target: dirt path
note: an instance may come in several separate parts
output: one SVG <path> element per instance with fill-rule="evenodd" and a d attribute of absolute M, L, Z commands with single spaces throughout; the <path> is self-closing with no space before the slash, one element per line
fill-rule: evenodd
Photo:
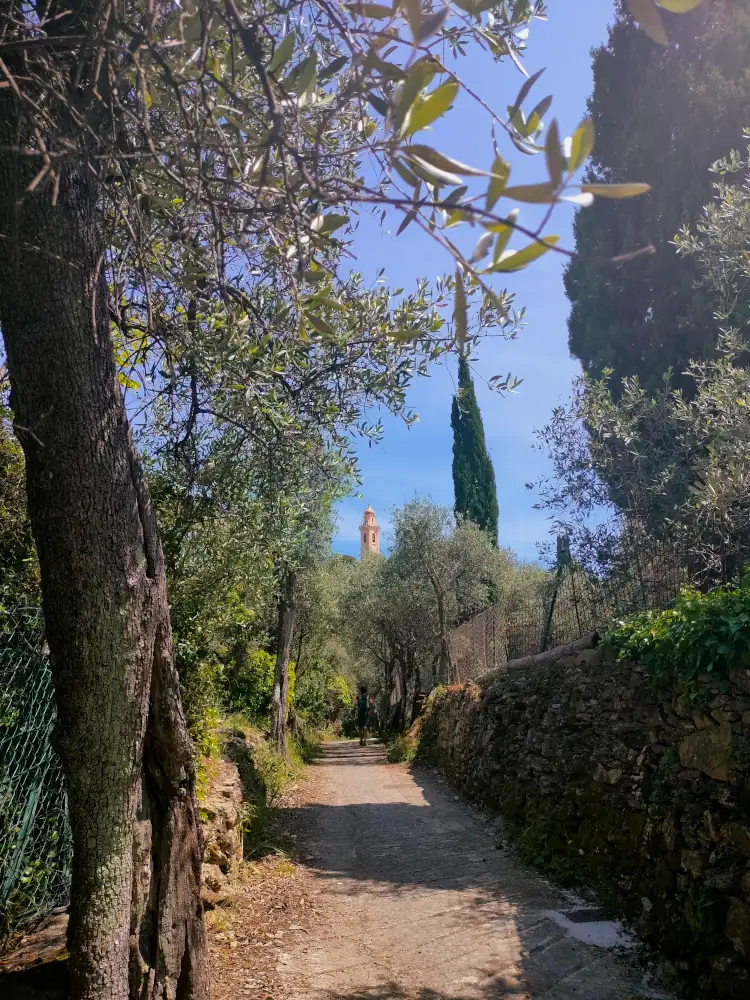
<path fill-rule="evenodd" d="M 630 1000 L 663 995 L 647 987 L 633 950 L 622 947 L 625 938 L 615 924 L 589 921 L 596 914 L 571 911 L 574 902 L 519 865 L 505 849 L 497 847 L 497 836 L 435 776 L 385 764 L 381 747 L 341 743 L 328 746 L 290 819 L 305 833 L 314 919 L 304 935 L 295 935 L 279 958 L 278 970 L 285 994 L 295 1000 L 388 1000 L 399 997 L 440 1000 L 444 998 L 538 1000 Z M 593 938 L 611 947 L 585 943 Z"/>
<path fill-rule="evenodd" d="M 498 835 L 433 775 L 385 763 L 382 747 L 341 743 L 328 745 L 308 781 L 294 788 L 284 801 L 282 827 L 296 841 L 304 863 L 293 863 L 277 853 L 240 865 L 231 885 L 231 899 L 208 914 L 212 959 L 212 1000 L 539 1000 L 670 1000 L 663 992 L 649 988 L 638 955 L 616 924 L 590 919 L 598 914 L 556 890 L 517 863 L 510 852 L 498 846 Z M 0 976 L 0 996 L 5 1000 L 63 1000 L 67 994 L 64 962 L 50 961 L 34 969 Z M 64 939 L 57 933 L 57 952 Z"/>

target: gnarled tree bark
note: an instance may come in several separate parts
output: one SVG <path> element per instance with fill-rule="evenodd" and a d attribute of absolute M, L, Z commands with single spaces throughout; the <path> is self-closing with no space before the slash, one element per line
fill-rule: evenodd
<path fill-rule="evenodd" d="M 76 156 L 61 168 L 56 206 L 46 193 L 25 193 L 39 161 L 14 153 L 10 147 L 25 144 L 22 110 L 11 88 L 0 89 L 0 319 L 11 380 L 15 428 L 26 457 L 29 514 L 40 561 L 45 619 L 58 709 L 55 740 L 66 777 L 74 850 L 69 942 L 72 1000 L 204 1000 L 208 995 L 205 931 L 200 896 L 201 843 L 191 746 L 182 709 L 174 664 L 163 557 L 155 521 L 116 377 L 103 267 L 104 249 L 98 226 L 99 193 L 93 172 Z"/>

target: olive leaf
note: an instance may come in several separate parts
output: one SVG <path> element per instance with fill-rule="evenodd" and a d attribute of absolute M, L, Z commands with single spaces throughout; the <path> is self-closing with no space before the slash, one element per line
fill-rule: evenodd
<path fill-rule="evenodd" d="M 538 241 L 534 242 L 517 251 L 504 251 L 488 270 L 496 272 L 511 272 L 519 270 L 546 253 L 559 242 L 559 236 L 547 236 Z"/>
<path fill-rule="evenodd" d="M 665 47 L 670 43 L 662 20 L 658 10 L 653 0 L 626 0 L 630 14 L 652 40 Z"/>
<path fill-rule="evenodd" d="M 409 158 L 416 157 L 442 170 L 470 176 L 486 176 L 487 172 L 453 159 L 443 154 L 431 147 L 419 144 L 411 144 L 403 151 Z"/>
<path fill-rule="evenodd" d="M 391 7 L 374 3 L 357 3 L 350 3 L 345 5 L 346 9 L 354 16 L 360 16 L 375 19 L 384 19 L 394 17 L 394 12 Z"/>
<path fill-rule="evenodd" d="M 581 192 L 591 194 L 597 197 L 616 199 L 628 198 L 640 195 L 651 191 L 651 185 L 644 183 L 634 183 L 606 184 L 590 183 L 592 184 L 581 184 Z"/>
<path fill-rule="evenodd" d="M 559 132 L 557 121 L 553 119 L 548 130 L 545 145 L 545 155 L 547 168 L 551 184 L 556 190 L 560 185 L 565 167 L 565 160 L 561 150 Z"/>
<path fill-rule="evenodd" d="M 593 123 L 590 119 L 584 119 L 579 125 L 575 131 L 571 139 L 571 146 L 568 161 L 569 169 L 572 173 L 580 167 L 592 152 L 595 138 Z"/>
<path fill-rule="evenodd" d="M 486 198 L 486 210 L 490 212 L 503 192 L 510 174 L 510 165 L 503 158 L 498 156 L 493 163 L 492 170 L 492 176 L 488 188 Z"/>
<path fill-rule="evenodd" d="M 658 5 L 671 12 L 676 13 L 686 13 L 694 9 L 701 4 L 704 0 L 658 0 Z"/>
<path fill-rule="evenodd" d="M 519 201 L 532 203 L 549 204 L 555 200 L 555 187 L 548 181 L 530 185 L 519 185 L 505 188 L 503 192 L 503 196 Z"/>
<path fill-rule="evenodd" d="M 442 84 L 429 94 L 421 98 L 412 106 L 405 129 L 402 129 L 402 136 L 409 136 L 431 124 L 451 108 L 459 89 L 458 81 L 451 80 Z"/>
<path fill-rule="evenodd" d="M 289 61 L 293 54 L 296 34 L 296 29 L 286 35 L 278 45 L 268 66 L 269 72 L 274 73 L 285 65 Z"/>

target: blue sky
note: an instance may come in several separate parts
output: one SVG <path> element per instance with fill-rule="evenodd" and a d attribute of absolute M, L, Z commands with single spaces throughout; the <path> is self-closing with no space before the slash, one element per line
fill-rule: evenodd
<path fill-rule="evenodd" d="M 500 514 L 499 542 L 526 559 L 536 558 L 536 544 L 549 536 L 545 513 L 533 510 L 534 496 L 524 485 L 549 470 L 545 457 L 532 449 L 535 428 L 545 424 L 554 405 L 569 397 L 571 384 L 580 369 L 568 353 L 566 320 L 569 308 L 562 284 L 564 257 L 550 253 L 526 270 L 509 276 L 505 286 L 516 294 L 516 303 L 527 307 L 526 326 L 516 341 L 488 340 L 480 348 L 473 367 L 486 378 L 509 371 L 525 380 L 515 394 L 500 396 L 475 379 L 488 445 L 495 466 Z M 421 419 L 411 430 L 389 415 L 384 416 L 385 434 L 381 444 L 357 443 L 362 475 L 361 493 L 340 503 L 335 550 L 359 555 L 358 526 L 368 503 L 376 512 L 387 546 L 389 511 L 419 493 L 452 507 L 450 406 L 454 385 L 454 359 L 433 368 L 431 378 L 415 381 L 408 400 Z M 532 90 L 537 101 L 550 92 L 555 100 L 547 118 L 557 117 L 562 135 L 571 135 L 583 115 L 592 84 L 590 49 L 603 41 L 614 9 L 610 0 L 570 0 L 550 3 L 549 21 L 532 23 L 525 64 L 530 73 L 545 66 L 545 73 Z M 409 288 L 420 275 L 431 279 L 453 268 L 447 254 L 413 226 L 396 239 L 395 225 L 380 227 L 364 217 L 352 245 L 358 268 L 370 280 L 380 266 L 385 266 L 388 285 Z M 485 168 L 492 159 L 489 124 L 485 112 L 464 98 L 431 137 L 419 138 L 464 161 Z M 511 65 L 469 56 L 457 62 L 458 74 L 500 113 L 513 100 L 523 80 Z M 526 183 L 546 179 L 543 157 L 523 157 L 500 146 L 515 170 L 511 183 Z M 559 205 L 546 231 L 559 234 L 562 246 L 572 247 L 573 207 Z M 518 221 L 534 221 L 533 210 L 526 207 Z M 477 234 L 468 232 L 469 246 Z"/>

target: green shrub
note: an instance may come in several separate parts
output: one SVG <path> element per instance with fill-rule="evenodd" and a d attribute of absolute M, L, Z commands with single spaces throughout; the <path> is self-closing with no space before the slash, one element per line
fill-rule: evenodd
<path fill-rule="evenodd" d="M 718 588 L 705 594 L 688 588 L 681 592 L 673 608 L 662 612 L 647 611 L 620 621 L 605 635 L 604 641 L 616 654 L 618 659 L 638 662 L 648 669 L 658 684 L 668 685 L 680 680 L 685 683 L 688 694 L 695 697 L 698 679 L 704 674 L 726 682 L 732 669 L 747 662 L 750 648 L 750 588 Z"/>
<path fill-rule="evenodd" d="M 221 701 L 224 678 L 224 668 L 220 662 L 202 659 L 194 655 L 192 649 L 184 644 L 178 643 L 175 648 L 175 656 L 180 682 L 182 698 L 189 729 L 199 756 L 210 757 L 218 755 L 218 739 L 216 734 L 219 721 L 219 708 Z"/>
<path fill-rule="evenodd" d="M 290 756 L 293 761 L 298 761 L 300 768 L 313 762 L 319 754 L 323 737 L 322 730 L 309 724 L 308 720 L 298 718 L 296 722 L 294 733 L 289 735 L 288 742 Z"/>
<path fill-rule="evenodd" d="M 288 738 L 289 759 L 285 760 L 259 729 L 248 721 L 244 713 L 238 713 L 223 720 L 226 743 L 225 756 L 237 765 L 242 780 L 245 799 L 242 821 L 243 847 L 246 858 L 276 847 L 278 839 L 284 837 L 283 829 L 278 829 L 276 808 L 279 798 L 290 783 L 301 778 L 305 768 L 320 747 L 316 733 L 302 727 L 296 736 Z M 211 761 L 203 761 L 207 777 L 206 785 L 210 782 Z M 241 730 L 245 738 L 238 738 L 237 730 Z"/>
<path fill-rule="evenodd" d="M 353 694 L 350 683 L 343 675 L 336 674 L 329 662 L 312 662 L 299 679 L 295 702 L 295 707 L 308 721 L 311 725 L 318 727 L 333 726 L 342 721 L 353 700 Z"/>
<path fill-rule="evenodd" d="M 220 753 L 219 729 L 220 723 L 220 714 L 218 709 L 212 706 L 207 708 L 202 717 L 191 729 L 191 733 L 196 749 L 197 754 L 204 758 L 217 758 Z"/>
<path fill-rule="evenodd" d="M 388 745 L 387 750 L 387 759 L 389 763 L 410 763 L 414 760 L 418 753 L 420 740 L 419 735 L 410 732 L 396 736 Z"/>
<path fill-rule="evenodd" d="M 350 682 L 341 675 L 335 675 L 327 687 L 325 698 L 326 710 L 326 720 L 329 724 L 340 721 L 352 702 L 353 694 Z"/>
<path fill-rule="evenodd" d="M 226 738 L 232 739 L 232 730 L 241 730 L 244 735 L 244 741 L 240 743 L 242 758 L 247 760 L 250 772 L 245 774 L 236 753 L 229 753 L 229 759 L 238 764 L 247 796 L 254 799 L 261 790 L 265 806 L 271 807 L 290 781 L 298 780 L 302 775 L 306 764 L 310 763 L 317 753 L 320 745 L 317 733 L 303 726 L 298 728 L 296 735 L 287 734 L 288 760 L 282 757 L 260 729 L 248 720 L 245 714 L 240 712 L 222 719 Z"/>
<path fill-rule="evenodd" d="M 263 650 L 256 650 L 239 663 L 235 663 L 229 673 L 228 686 L 228 703 L 231 710 L 243 712 L 249 719 L 259 719 L 265 717 L 270 713 L 272 701 L 275 669 L 275 656 Z M 289 691 L 287 707 L 291 706 L 295 689 L 295 663 L 289 663 Z"/>
<path fill-rule="evenodd" d="M 270 807 L 274 804 L 292 776 L 292 767 L 265 738 L 261 737 L 253 740 L 252 753 L 255 768 L 265 790 L 265 805 Z"/>
<path fill-rule="evenodd" d="M 275 658 L 264 650 L 258 650 L 250 654 L 231 671 L 229 685 L 229 703 L 232 709 L 243 712 L 250 718 L 257 718 L 268 714 L 270 709 L 274 682 Z"/>
<path fill-rule="evenodd" d="M 544 823 L 534 826 L 526 826 L 506 822 L 504 828 L 508 838 L 523 862 L 546 875 L 563 887 L 571 887 L 580 882 L 580 876 L 573 862 L 553 850 L 549 843 L 548 832 Z"/>

